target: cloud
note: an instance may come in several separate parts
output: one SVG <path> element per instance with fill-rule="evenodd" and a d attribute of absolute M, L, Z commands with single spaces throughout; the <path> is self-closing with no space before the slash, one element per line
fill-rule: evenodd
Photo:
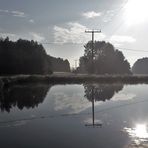
<path fill-rule="evenodd" d="M 102 13 L 100 12 L 88 11 L 90 12 L 86 12 L 82 13 L 82 17 L 83 15 L 85 18 L 89 19 L 101 16 Z"/>
<path fill-rule="evenodd" d="M 29 21 L 30 23 L 34 23 L 36 22 L 32 19 L 30 19 Z"/>
<path fill-rule="evenodd" d="M 65 27 L 54 26 L 54 40 L 55 42 L 66 43 L 73 43 L 77 44 L 81 43 L 85 43 L 90 40 L 91 40 L 91 34 L 84 33 L 86 32 L 84 31 L 89 29 L 87 27 L 83 25 L 78 23 L 73 23 L 71 22 L 66 24 L 68 26 L 64 28 Z M 96 41 L 97 40 L 101 40 L 105 38 L 105 35 L 103 33 L 99 33 L 99 34 L 95 36 Z"/>
<path fill-rule="evenodd" d="M 9 37 L 10 40 L 15 41 L 19 39 L 19 36 L 15 34 L 11 33 L 0 33 L 0 37 L 4 38 Z"/>
<path fill-rule="evenodd" d="M 109 10 L 108 9 L 105 13 L 104 11 L 103 22 L 107 23 L 111 21 L 112 21 L 113 17 L 114 19 L 116 15 L 117 16 L 119 13 L 117 12 L 121 9 L 117 8 L 119 9 Z"/>
<path fill-rule="evenodd" d="M 41 42 L 45 40 L 45 37 L 41 36 L 41 35 L 34 32 L 31 32 L 29 33 L 31 37 L 30 36 L 31 39 L 36 41 Z"/>
<path fill-rule="evenodd" d="M 34 40 L 38 42 L 41 42 L 45 40 L 45 37 L 44 37 L 37 33 L 33 32 L 29 32 L 28 34 L 18 35 L 19 34 L 7 33 L 0 33 L 0 37 L 4 38 L 9 37 L 10 40 L 15 41 L 16 41 L 21 38 L 22 39 L 30 40 Z"/>
<path fill-rule="evenodd" d="M 11 11 L 11 13 L 13 16 L 20 17 L 26 17 L 25 13 L 20 11 Z"/>
<path fill-rule="evenodd" d="M 12 11 L 0 9 L 1 14 L 2 13 L 5 13 L 11 15 L 15 17 L 24 17 L 22 18 L 26 17 L 26 14 L 24 12 L 18 11 L 14 10 L 16 11 Z"/>
<path fill-rule="evenodd" d="M 4 10 L 0 9 L 0 12 L 9 13 L 9 10 Z"/>
<path fill-rule="evenodd" d="M 113 35 L 110 39 L 111 42 L 124 43 L 124 42 L 131 43 L 136 42 L 136 39 L 131 36 L 125 36 L 117 35 Z"/>

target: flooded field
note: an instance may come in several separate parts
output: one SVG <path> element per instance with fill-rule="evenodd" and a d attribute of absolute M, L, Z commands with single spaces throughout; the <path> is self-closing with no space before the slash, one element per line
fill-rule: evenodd
<path fill-rule="evenodd" d="M 96 148 L 121 148 L 148 147 L 148 85 L 144 84 L 131 85 L 117 84 L 104 84 L 62 85 L 28 85 L 15 85 L 1 90 L 0 95 L 0 147 L 5 148 L 13 147 L 18 148 L 41 148 L 39 147 L 48 148 L 50 147 L 57 148 L 61 147 L 66 148 L 78 148 L 82 147 L 89 148 L 91 147 Z"/>

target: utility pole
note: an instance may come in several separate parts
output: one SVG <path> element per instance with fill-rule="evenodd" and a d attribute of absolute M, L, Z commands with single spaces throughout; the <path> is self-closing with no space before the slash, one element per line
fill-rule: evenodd
<path fill-rule="evenodd" d="M 73 61 L 75 61 L 75 69 L 77 69 L 77 64 L 78 60 L 77 59 Z"/>
<path fill-rule="evenodd" d="M 101 33 L 101 30 L 85 30 L 85 33 L 91 33 L 92 35 L 92 60 L 91 58 L 92 62 L 91 60 L 92 64 L 92 68 L 91 72 L 93 75 L 94 71 L 94 34 L 97 33 Z"/>

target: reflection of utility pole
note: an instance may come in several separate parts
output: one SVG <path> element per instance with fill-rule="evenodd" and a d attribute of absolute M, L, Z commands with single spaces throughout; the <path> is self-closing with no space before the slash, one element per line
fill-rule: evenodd
<path fill-rule="evenodd" d="M 95 101 L 94 94 L 94 87 L 92 85 L 92 91 L 91 89 L 92 93 L 91 91 L 92 95 L 92 124 L 86 124 L 85 126 L 99 127 L 102 127 L 102 123 L 95 123 L 95 114 L 94 101 Z"/>
<path fill-rule="evenodd" d="M 94 33 L 101 33 L 101 30 L 86 30 L 85 33 L 91 33 L 92 35 L 92 60 L 91 58 L 92 62 L 91 60 L 92 64 L 92 68 L 91 73 L 94 73 Z"/>

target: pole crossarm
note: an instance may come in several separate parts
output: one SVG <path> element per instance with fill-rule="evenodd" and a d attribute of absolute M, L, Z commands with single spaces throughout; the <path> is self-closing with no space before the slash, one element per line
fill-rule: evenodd
<path fill-rule="evenodd" d="M 85 33 L 101 33 L 101 30 L 85 30 Z"/>

